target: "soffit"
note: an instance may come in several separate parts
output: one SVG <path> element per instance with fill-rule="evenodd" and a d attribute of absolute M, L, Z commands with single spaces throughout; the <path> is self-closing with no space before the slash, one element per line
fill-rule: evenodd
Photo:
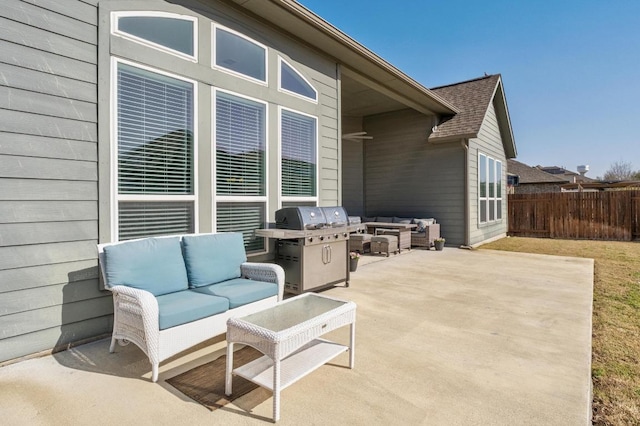
<path fill-rule="evenodd" d="M 234 3 L 279 27 L 301 41 L 331 57 L 345 69 L 351 71 L 352 75 L 359 74 L 362 78 L 360 83 L 367 85 L 374 90 L 380 91 L 385 96 L 402 104 L 403 108 L 410 107 L 424 113 L 454 114 L 458 110 L 451 104 L 429 90 L 324 20 L 293 0 L 229 0 Z M 353 87 L 354 92 L 359 87 Z"/>

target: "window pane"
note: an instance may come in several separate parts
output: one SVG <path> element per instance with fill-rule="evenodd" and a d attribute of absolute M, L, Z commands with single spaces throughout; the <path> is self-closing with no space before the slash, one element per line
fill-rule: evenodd
<path fill-rule="evenodd" d="M 233 195 L 247 195 L 258 196 L 265 195 L 265 127 L 266 105 L 221 92 L 216 94 L 216 188 L 217 194 Z"/>
<path fill-rule="evenodd" d="M 479 206 L 480 206 L 479 210 L 480 216 L 480 222 L 487 222 L 487 201 L 485 200 L 480 200 Z"/>
<path fill-rule="evenodd" d="M 286 63 L 281 61 L 280 76 L 280 86 L 281 88 L 298 94 L 305 97 L 315 100 L 317 99 L 317 94 L 313 87 L 308 83 L 305 80 L 298 72 Z"/>
<path fill-rule="evenodd" d="M 217 232 L 242 232 L 246 251 L 248 252 L 265 251 L 265 240 L 261 237 L 255 237 L 254 231 L 265 227 L 265 203 L 242 203 L 217 203 L 216 228 Z"/>
<path fill-rule="evenodd" d="M 489 215 L 488 220 L 491 221 L 495 220 L 495 200 L 489 200 L 488 203 L 489 211 Z"/>
<path fill-rule="evenodd" d="M 496 197 L 498 198 L 502 198 L 502 164 L 500 161 L 496 161 L 496 183 L 497 187 L 496 192 Z"/>
<path fill-rule="evenodd" d="M 502 200 L 498 199 L 496 202 L 496 219 L 502 219 Z"/>
<path fill-rule="evenodd" d="M 152 236 L 182 234 L 194 232 L 194 211 L 192 202 L 120 202 L 118 214 L 119 226 L 119 241 Z"/>
<path fill-rule="evenodd" d="M 118 68 L 117 116 L 118 172 L 118 189 L 120 194 L 193 194 L 193 84 L 119 63 Z"/>
<path fill-rule="evenodd" d="M 483 198 L 487 197 L 487 157 L 483 155 L 480 155 L 479 166 L 479 196 Z"/>
<path fill-rule="evenodd" d="M 487 195 L 491 198 L 495 197 L 495 171 L 494 160 L 490 158 L 488 161 L 489 185 L 488 184 L 489 190 L 489 195 Z"/>
<path fill-rule="evenodd" d="M 182 53 L 192 56 L 194 56 L 194 22 L 189 20 L 175 18 L 161 17 L 140 16 L 136 17 L 118 17 L 118 30 Z"/>
<path fill-rule="evenodd" d="M 316 196 L 316 118 L 299 114 L 286 110 L 281 110 L 282 179 L 282 196 Z"/>
<path fill-rule="evenodd" d="M 220 28 L 216 28 L 215 61 L 216 65 L 262 81 L 266 81 L 266 68 L 265 63 L 266 53 L 264 48 L 244 38 Z"/>
<path fill-rule="evenodd" d="M 282 203 L 282 207 L 289 207 L 308 206 L 315 207 L 317 202 L 313 201 L 283 201 Z"/>

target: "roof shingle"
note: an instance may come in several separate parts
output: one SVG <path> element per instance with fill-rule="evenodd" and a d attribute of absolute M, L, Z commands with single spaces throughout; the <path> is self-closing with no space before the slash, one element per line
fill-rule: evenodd
<path fill-rule="evenodd" d="M 490 104 L 492 102 L 496 87 L 500 79 L 500 75 L 496 74 L 483 77 L 476 79 L 454 84 L 430 89 L 439 96 L 450 102 L 461 111 L 458 114 L 438 125 L 437 130 L 430 135 L 429 139 L 434 140 L 447 138 L 456 136 L 463 137 L 475 137 L 478 133 Z"/>

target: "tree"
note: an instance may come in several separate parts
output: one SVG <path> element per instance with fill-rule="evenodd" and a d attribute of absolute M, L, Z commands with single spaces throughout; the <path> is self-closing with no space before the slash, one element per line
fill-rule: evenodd
<path fill-rule="evenodd" d="M 634 171 L 631 163 L 623 161 L 618 161 L 613 163 L 605 173 L 603 180 L 608 181 L 615 181 L 634 180 L 638 178 L 640 174 L 640 171 Z"/>

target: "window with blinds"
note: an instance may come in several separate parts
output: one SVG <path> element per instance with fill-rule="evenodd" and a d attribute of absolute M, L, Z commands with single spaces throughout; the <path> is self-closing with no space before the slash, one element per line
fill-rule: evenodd
<path fill-rule="evenodd" d="M 138 68 L 119 62 L 117 70 L 117 157 L 118 219 L 119 239 L 128 239 L 151 235 L 193 232 L 193 205 L 194 185 L 193 181 L 194 147 L 194 87 L 192 83 Z M 162 203 L 156 203 L 159 197 L 167 197 Z M 151 195 L 154 202 L 148 200 Z M 191 199 L 187 203 L 185 197 Z"/>
<path fill-rule="evenodd" d="M 266 134 L 265 128 L 266 107 L 264 103 L 257 102 L 223 92 L 216 92 L 215 118 L 216 174 L 216 191 L 218 195 L 261 196 L 265 195 L 265 156 Z"/>
<path fill-rule="evenodd" d="M 312 197 L 316 196 L 316 190 L 317 162 L 316 158 L 317 124 L 317 118 L 281 108 L 280 120 L 281 156 L 282 196 Z"/>
<path fill-rule="evenodd" d="M 261 202 L 217 202 L 216 225 L 217 232 L 241 232 L 243 235 L 246 252 L 256 252 L 265 250 L 265 239 L 254 235 L 255 229 L 265 228 L 265 204 Z"/>
<path fill-rule="evenodd" d="M 119 227 L 119 241 L 154 236 L 180 234 L 191 233 L 195 232 L 194 227 L 194 207 L 192 202 L 120 202 L 118 215 Z"/>

